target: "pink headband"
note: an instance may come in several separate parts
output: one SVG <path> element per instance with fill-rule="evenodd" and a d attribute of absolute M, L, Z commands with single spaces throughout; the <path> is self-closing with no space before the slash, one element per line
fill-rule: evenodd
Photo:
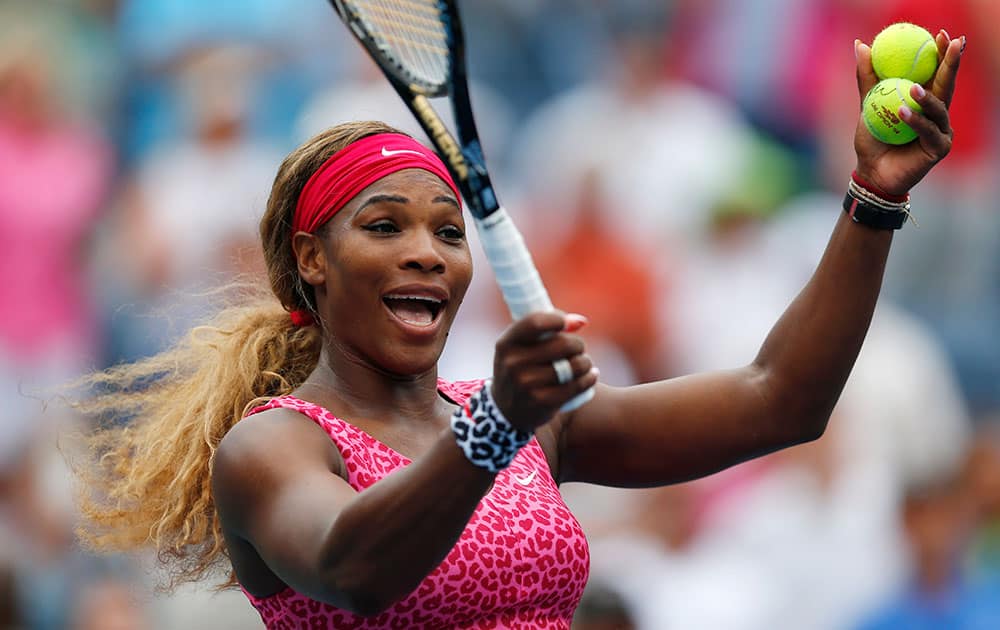
<path fill-rule="evenodd" d="M 455 184 L 443 163 L 435 153 L 412 138 L 401 134 L 385 133 L 366 137 L 352 143 L 332 156 L 310 177 L 299 196 L 292 224 L 292 234 L 301 231 L 312 233 L 325 223 L 366 187 L 385 176 L 403 169 L 417 168 L 425 170 L 436 175 L 450 187 L 460 204 L 461 198 Z"/>

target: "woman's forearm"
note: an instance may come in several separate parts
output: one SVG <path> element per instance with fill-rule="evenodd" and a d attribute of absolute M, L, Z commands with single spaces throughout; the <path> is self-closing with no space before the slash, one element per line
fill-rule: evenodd
<path fill-rule="evenodd" d="M 428 452 L 410 465 L 393 473 L 367 489 L 341 511 L 331 528 L 319 564 L 324 583 L 332 587 L 338 605 L 366 615 L 375 614 L 388 607 L 415 589 L 424 578 L 440 564 L 455 544 L 481 499 L 491 486 L 494 475 L 471 464 L 456 444 L 453 433 L 448 429 Z"/>

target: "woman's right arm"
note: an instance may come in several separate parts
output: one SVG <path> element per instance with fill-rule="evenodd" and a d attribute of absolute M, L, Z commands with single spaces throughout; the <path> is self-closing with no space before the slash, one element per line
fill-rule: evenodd
<path fill-rule="evenodd" d="M 249 542 L 271 570 L 292 589 L 310 597 L 362 615 L 376 615 L 409 593 L 442 561 L 458 539 L 481 498 L 489 488 L 494 475 L 469 463 L 450 431 L 444 432 L 427 454 L 358 494 L 337 472 L 344 466 L 340 453 L 322 429 L 306 417 L 282 408 L 254 415 L 238 423 L 221 442 L 214 460 L 212 487 L 217 510 L 227 534 Z"/>
<path fill-rule="evenodd" d="M 271 409 L 238 422 L 221 441 L 214 459 L 211 490 L 226 534 L 247 541 L 276 576 L 298 593 L 362 615 L 376 615 L 413 591 L 452 549 L 496 475 L 469 462 L 450 429 L 444 430 L 427 453 L 359 493 L 341 477 L 344 461 L 326 432 L 303 415 L 284 409 Z M 566 321 L 562 314 L 536 313 L 513 324 L 498 341 L 492 390 L 498 405 L 511 423 L 528 432 L 548 422 L 563 403 L 596 383 L 581 338 L 560 332 Z M 551 362 L 558 358 L 570 359 L 576 379 L 558 386 Z"/>

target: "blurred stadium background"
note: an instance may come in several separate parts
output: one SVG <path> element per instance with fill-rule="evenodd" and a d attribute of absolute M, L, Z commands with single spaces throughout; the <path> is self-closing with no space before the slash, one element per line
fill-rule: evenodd
<path fill-rule="evenodd" d="M 1000 305 L 1000 0 L 507 0 L 463 3 L 477 116 L 500 193 L 523 228 L 556 304 L 591 317 L 585 336 L 607 382 L 620 384 L 745 363 L 819 258 L 853 165 L 852 139 L 858 110 L 851 44 L 900 19 L 970 37 L 952 113 L 957 136 L 953 154 L 913 192 L 915 218 L 896 238 L 881 304 L 859 362 L 825 438 L 686 485 L 632 493 L 569 485 L 564 492 L 592 540 L 593 578 L 576 623 L 577 628 L 711 629 L 1000 628 Z M 259 628 L 259 619 L 238 591 L 216 594 L 204 583 L 162 595 L 148 557 L 92 557 L 74 545 L 72 493 L 56 437 L 82 425 L 50 389 L 89 370 L 153 354 L 207 311 L 206 291 L 261 269 L 254 234 L 282 155 L 314 131 L 348 119 L 379 118 L 419 134 L 416 125 L 322 0 L 0 0 L 0 487 L 0 629 L 120 629 Z M 444 377 L 484 376 L 506 315 L 483 261 L 441 366 Z"/>

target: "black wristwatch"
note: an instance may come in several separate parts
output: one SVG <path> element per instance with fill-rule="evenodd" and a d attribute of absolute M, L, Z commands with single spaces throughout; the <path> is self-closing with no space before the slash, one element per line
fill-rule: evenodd
<path fill-rule="evenodd" d="M 869 203 L 855 196 L 849 190 L 844 199 L 843 207 L 853 221 L 875 229 L 890 230 L 900 229 L 905 224 L 908 214 L 906 210 L 888 210 Z"/>

